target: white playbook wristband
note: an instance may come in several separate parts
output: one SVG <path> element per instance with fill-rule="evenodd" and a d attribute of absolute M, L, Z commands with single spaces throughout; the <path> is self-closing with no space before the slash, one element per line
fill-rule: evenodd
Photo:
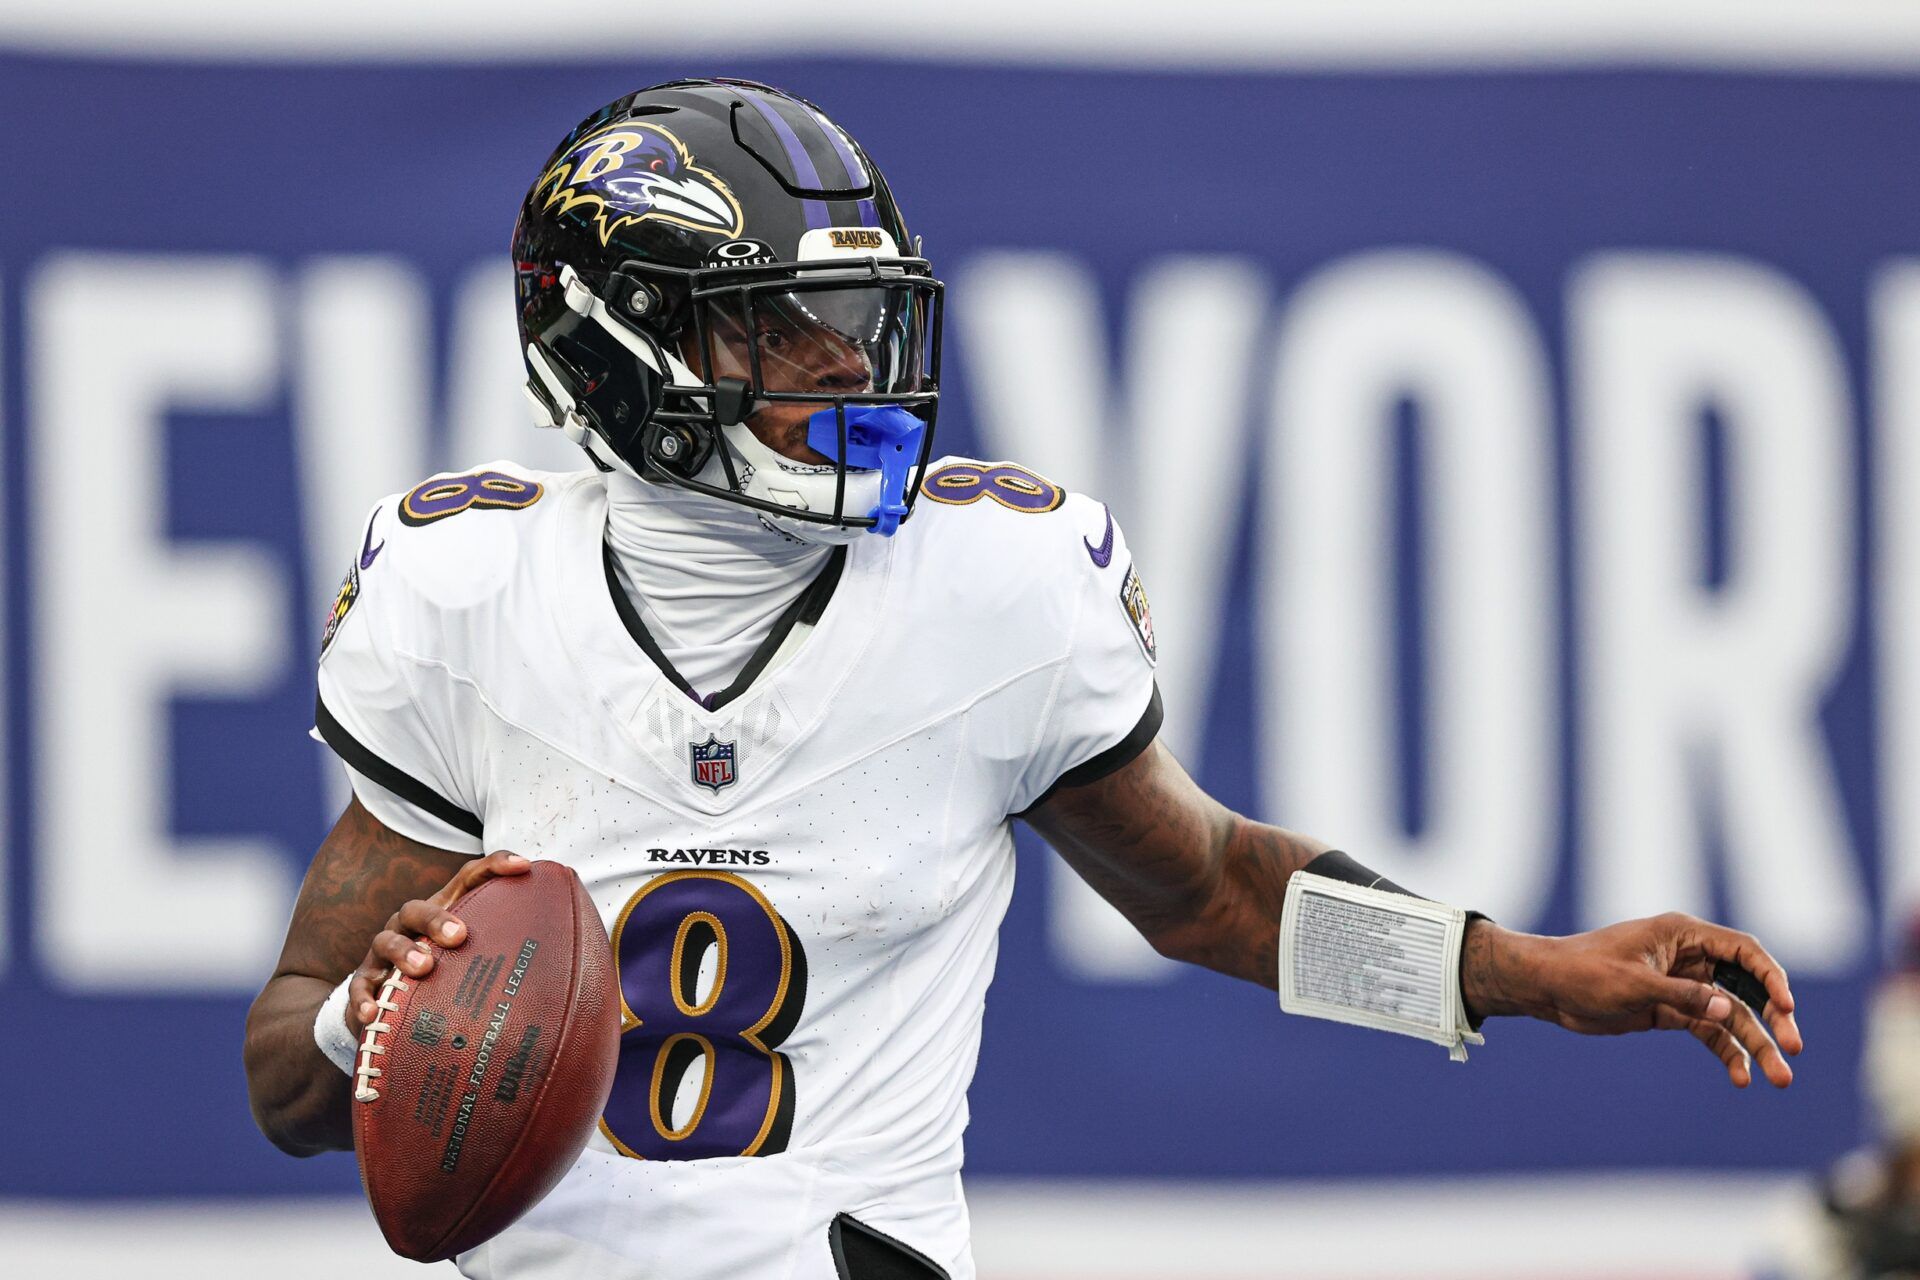
<path fill-rule="evenodd" d="M 1453 1061 L 1466 1061 L 1466 1044 L 1482 1045 L 1485 1039 L 1471 1027 L 1460 992 L 1459 969 L 1468 913 L 1441 903 L 1302 871 L 1290 876 L 1284 898 L 1279 939 L 1279 1000 L 1283 1011 L 1423 1038 L 1447 1048 Z"/>
<path fill-rule="evenodd" d="M 352 979 L 351 975 L 331 991 L 318 1010 L 314 1025 L 314 1037 L 316 1044 L 325 1056 L 349 1076 L 354 1075 L 358 1046 L 346 1022 L 348 992 Z"/>

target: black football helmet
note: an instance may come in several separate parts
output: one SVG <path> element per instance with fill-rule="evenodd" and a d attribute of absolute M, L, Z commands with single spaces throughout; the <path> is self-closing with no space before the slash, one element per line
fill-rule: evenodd
<path fill-rule="evenodd" d="M 682 80 L 624 96 L 583 120 L 554 151 L 523 202 L 514 236 L 520 336 L 537 420 L 564 430 L 603 471 L 618 468 L 754 508 L 777 527 L 809 539 L 842 541 L 864 529 L 890 535 L 907 515 L 931 452 L 938 397 L 942 289 L 911 237 L 884 179 L 858 144 L 813 105 L 764 85 L 734 80 Z M 805 440 L 828 464 L 798 462 L 765 446 L 745 425 L 753 414 L 784 403 L 816 406 L 805 418 Z"/>

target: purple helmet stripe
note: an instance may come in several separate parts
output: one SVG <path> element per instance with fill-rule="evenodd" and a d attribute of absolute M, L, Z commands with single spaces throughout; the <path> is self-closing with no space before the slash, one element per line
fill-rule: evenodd
<path fill-rule="evenodd" d="M 856 186 L 864 186 L 872 181 L 865 167 L 841 130 L 817 111 L 809 108 L 809 113 L 819 125 L 845 167 L 849 183 Z M 879 220 L 874 202 L 870 197 L 859 202 L 860 226 L 879 227 Z"/>
<path fill-rule="evenodd" d="M 755 108 L 780 140 L 797 178 L 808 188 L 821 189 L 822 183 L 812 160 L 792 126 L 760 93 L 747 92 L 740 95 Z M 825 201 L 807 198 L 803 203 L 809 229 L 820 229 L 831 225 L 831 217 Z"/>

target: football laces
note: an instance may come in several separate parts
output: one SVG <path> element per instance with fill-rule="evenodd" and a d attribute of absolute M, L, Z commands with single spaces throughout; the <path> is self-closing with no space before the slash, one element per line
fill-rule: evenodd
<path fill-rule="evenodd" d="M 409 990 L 399 969 L 392 968 L 383 981 L 375 1003 L 376 1011 L 375 1019 L 366 1025 L 355 1074 L 356 1080 L 355 1101 L 364 1103 L 378 1100 L 380 1093 L 372 1084 L 373 1080 L 382 1076 L 382 1070 L 373 1064 L 374 1055 L 386 1055 L 386 1047 L 377 1042 L 379 1035 L 392 1029 L 383 1019 L 386 1013 L 398 1011 L 399 1006 L 390 999 L 394 992 Z"/>

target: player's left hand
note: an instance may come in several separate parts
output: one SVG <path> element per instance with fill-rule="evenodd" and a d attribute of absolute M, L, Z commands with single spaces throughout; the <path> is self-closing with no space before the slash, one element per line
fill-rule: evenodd
<path fill-rule="evenodd" d="M 1751 935 L 1676 912 L 1560 938 L 1517 935 L 1478 921 L 1472 928 L 1462 980 L 1470 1008 L 1482 1013 L 1525 1013 L 1583 1034 L 1607 1035 L 1649 1030 L 1686 1030 L 1720 1058 L 1736 1088 L 1749 1085 L 1754 1061 L 1774 1086 L 1785 1089 L 1794 1077 L 1784 1055 L 1797 1055 L 1803 1047 L 1786 972 Z M 1764 1022 L 1742 1002 L 1712 983 L 1714 965 L 1725 960 L 1742 966 L 1765 987 Z"/>

